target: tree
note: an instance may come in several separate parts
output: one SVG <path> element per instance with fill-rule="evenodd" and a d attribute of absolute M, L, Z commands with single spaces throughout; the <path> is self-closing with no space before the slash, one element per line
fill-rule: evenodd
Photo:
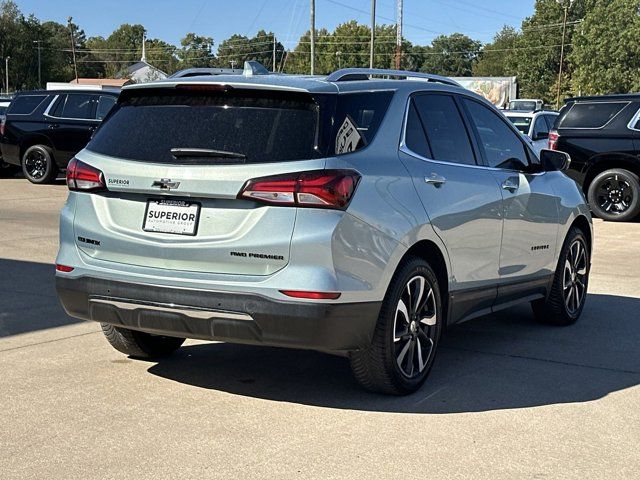
<path fill-rule="evenodd" d="M 514 54 L 507 57 L 506 68 L 517 75 L 521 97 L 540 98 L 549 103 L 555 101 L 559 68 L 562 37 L 562 25 L 564 13 L 563 7 L 554 0 L 536 0 L 534 15 L 524 20 L 522 24 L 522 33 L 516 40 Z M 569 94 L 571 69 L 566 59 L 571 55 L 573 39 L 579 25 L 578 21 L 583 17 L 591 4 L 592 0 L 577 0 L 569 11 L 565 42 L 565 58 L 563 83 L 565 87 L 564 94 Z"/>
<path fill-rule="evenodd" d="M 509 59 L 514 53 L 514 48 L 519 36 L 515 28 L 506 25 L 495 36 L 492 43 L 487 44 L 482 47 L 478 60 L 473 66 L 473 76 L 513 76 L 514 72 L 508 67 Z"/>
<path fill-rule="evenodd" d="M 640 2 L 636 0 L 596 0 L 581 25 L 581 35 L 574 36 L 572 52 L 569 61 L 573 73 L 571 82 L 574 92 L 585 94 L 624 93 L 632 91 L 640 91 L 640 44 L 637 40 L 640 36 Z"/>
<path fill-rule="evenodd" d="M 257 60 L 270 70 L 279 70 L 283 59 L 285 50 L 283 45 L 276 40 L 276 58 L 275 67 L 273 64 L 273 46 L 275 35 L 273 32 L 267 32 L 261 29 L 255 36 L 250 38 L 242 35 L 234 35 L 221 43 L 218 49 L 217 66 L 225 68 L 232 66 L 236 68 L 242 68 L 244 61 L 249 60 Z"/>
<path fill-rule="evenodd" d="M 181 68 L 186 68 L 207 67 L 211 66 L 213 57 L 213 47 L 214 43 L 211 37 L 200 36 L 194 33 L 188 33 L 181 41 L 181 47 L 177 52 Z"/>
<path fill-rule="evenodd" d="M 455 33 L 451 35 L 440 35 L 433 40 L 430 46 L 425 48 L 423 54 L 425 57 L 420 69 L 421 71 L 436 74 L 448 76 L 471 76 L 473 72 L 473 65 L 479 54 L 482 43 L 473 39 L 463 34 L 459 33 Z"/>

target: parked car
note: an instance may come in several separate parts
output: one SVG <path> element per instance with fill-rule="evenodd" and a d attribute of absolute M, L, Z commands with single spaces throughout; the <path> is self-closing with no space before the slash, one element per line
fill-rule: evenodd
<path fill-rule="evenodd" d="M 6 118 L 0 140 L 0 149 L 3 160 L 7 163 L 21 167 L 26 178 L 33 183 L 48 183 L 55 180 L 59 171 L 65 170 L 70 159 L 85 146 L 103 119 L 115 104 L 120 89 L 82 90 L 76 88 L 72 90 L 50 90 L 23 92 L 17 94 L 6 112 Z"/>
<path fill-rule="evenodd" d="M 584 97 L 574 98 L 567 100 L 550 134 L 549 143 L 550 148 L 570 153 L 572 159 L 568 174 L 581 185 L 593 212 L 600 218 L 611 221 L 629 221 L 640 215 L 640 94 Z"/>
<path fill-rule="evenodd" d="M 543 100 L 539 99 L 517 99 L 509 102 L 508 105 L 508 109 L 511 110 L 527 111 L 531 112 L 541 110 L 544 108 L 544 104 Z"/>
<path fill-rule="evenodd" d="M 348 356 L 356 379 L 367 389 L 394 394 L 414 392 L 425 380 L 434 362 L 442 331 L 448 326 L 520 303 L 531 303 L 538 321 L 564 326 L 577 321 L 585 304 L 591 256 L 592 230 L 590 212 L 577 185 L 562 172 L 570 160 L 565 153 L 544 150 L 538 159 L 515 127 L 490 103 L 446 78 L 426 74 L 372 69 L 344 69 L 324 77 L 248 75 L 211 78 L 197 77 L 125 87 L 116 107 L 85 149 L 77 154 L 66 173 L 70 196 L 61 214 L 60 247 L 56 262 L 56 289 L 66 312 L 75 317 L 101 322 L 106 338 L 115 349 L 134 357 L 160 357 L 172 353 L 188 338 L 313 349 Z"/>
<path fill-rule="evenodd" d="M 553 127 L 555 120 L 558 116 L 558 112 L 548 111 L 529 112 L 508 110 L 502 112 L 515 126 L 520 132 L 531 139 L 531 144 L 535 152 L 539 155 L 542 149 L 548 148 L 548 142 L 549 132 Z"/>
<path fill-rule="evenodd" d="M 5 100 L 0 97 L 0 136 L 2 136 L 4 129 L 4 125 L 6 117 L 6 111 L 10 104 L 10 99 Z M 16 172 L 16 167 L 5 162 L 2 158 L 2 155 L 0 151 L 0 177 L 3 177 L 11 175 Z"/>

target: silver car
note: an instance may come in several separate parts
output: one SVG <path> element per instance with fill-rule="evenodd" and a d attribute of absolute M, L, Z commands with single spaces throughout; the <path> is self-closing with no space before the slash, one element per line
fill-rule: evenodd
<path fill-rule="evenodd" d="M 444 328 L 520 303 L 531 302 L 538 321 L 568 326 L 578 319 L 586 300 L 593 234 L 590 214 L 580 189 L 562 171 L 570 161 L 565 153 L 544 150 L 538 159 L 515 128 L 491 104 L 446 78 L 402 71 L 346 69 L 321 77 L 254 74 L 179 79 L 124 87 L 118 102 L 86 148 L 70 164 L 66 176 L 70 194 L 61 216 L 56 282 L 59 297 L 69 315 L 99 322 L 111 346 L 130 356 L 158 358 L 172 353 L 188 338 L 310 349 L 348 356 L 356 379 L 367 389 L 394 394 L 412 393 L 424 382 L 434 362 Z"/>

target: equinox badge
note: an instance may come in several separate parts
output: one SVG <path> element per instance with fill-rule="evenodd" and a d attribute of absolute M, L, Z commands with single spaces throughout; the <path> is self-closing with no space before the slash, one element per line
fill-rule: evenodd
<path fill-rule="evenodd" d="M 167 190 L 176 189 L 180 186 L 180 182 L 176 182 L 171 180 L 172 179 L 166 179 L 162 178 L 164 179 L 158 180 L 153 182 L 152 187 L 158 187 L 162 190 Z"/>

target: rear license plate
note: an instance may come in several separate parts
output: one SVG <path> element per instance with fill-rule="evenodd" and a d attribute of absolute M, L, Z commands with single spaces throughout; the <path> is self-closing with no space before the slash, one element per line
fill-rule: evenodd
<path fill-rule="evenodd" d="M 199 217 L 200 207 L 198 203 L 176 200 L 148 200 L 143 227 L 143 231 L 195 236 L 197 231 Z"/>

